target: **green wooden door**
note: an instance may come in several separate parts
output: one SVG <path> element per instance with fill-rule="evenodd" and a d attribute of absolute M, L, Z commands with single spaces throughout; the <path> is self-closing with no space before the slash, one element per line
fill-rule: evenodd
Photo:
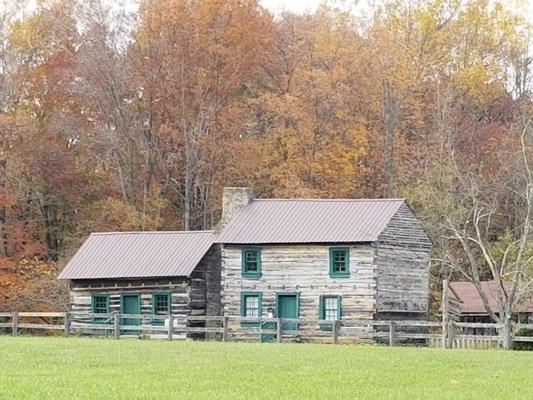
<path fill-rule="evenodd" d="M 279 318 L 298 318 L 299 314 L 298 305 L 298 296 L 292 294 L 288 295 L 278 295 L 278 302 L 277 306 Z M 283 331 L 292 330 L 298 330 L 298 323 L 294 322 L 283 322 L 282 327 Z"/>
<path fill-rule="evenodd" d="M 127 295 L 122 295 L 121 308 L 121 313 L 126 314 L 140 314 L 140 306 L 139 295 L 135 294 L 129 294 Z M 140 325 L 140 319 L 136 318 L 123 318 L 121 324 L 124 325 Z M 134 332 L 128 331 L 134 333 Z"/>

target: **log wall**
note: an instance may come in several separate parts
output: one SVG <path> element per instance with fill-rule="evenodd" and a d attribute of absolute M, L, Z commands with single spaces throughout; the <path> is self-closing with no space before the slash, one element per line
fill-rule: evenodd
<path fill-rule="evenodd" d="M 427 319 L 429 287 L 431 242 L 413 213 L 408 206 L 404 203 L 390 221 L 376 243 L 377 283 L 377 319 L 413 319 L 417 317 L 421 319 Z"/>
<path fill-rule="evenodd" d="M 329 245 L 293 245 L 285 244 L 283 245 L 261 245 L 261 268 L 262 274 L 260 279 L 243 278 L 241 271 L 241 256 L 244 246 L 226 245 L 222 246 L 222 305 L 225 316 L 239 316 L 241 307 L 241 292 L 249 291 L 262 293 L 262 316 L 266 318 L 268 308 L 276 309 L 276 293 L 299 293 L 300 306 L 299 311 L 302 318 L 319 319 L 319 299 L 321 295 L 338 295 L 342 297 L 342 314 L 343 318 L 372 319 L 375 308 L 376 272 L 374 261 L 374 247 L 370 244 L 350 245 L 350 278 L 330 278 L 329 273 Z"/>
<path fill-rule="evenodd" d="M 126 280 L 94 280 L 72 281 L 70 289 L 70 310 L 74 312 L 72 319 L 73 328 L 76 328 L 77 324 L 88 324 L 92 323 L 92 318 L 77 313 L 92 313 L 92 295 L 109 295 L 109 313 L 121 312 L 121 294 L 139 294 L 140 300 L 140 311 L 143 316 L 140 321 L 141 328 L 146 329 L 154 324 L 152 320 L 153 310 L 153 294 L 158 293 L 171 293 L 171 311 L 173 316 L 186 316 L 190 315 L 189 297 L 190 287 L 188 278 L 181 278 Z"/>
<path fill-rule="evenodd" d="M 207 252 L 189 277 L 177 277 L 142 279 L 113 279 L 91 280 L 72 280 L 70 286 L 70 310 L 75 312 L 92 313 L 92 295 L 97 294 L 109 295 L 110 307 L 110 313 L 121 310 L 121 294 L 140 294 L 140 312 L 144 316 L 141 320 L 141 325 L 149 325 L 153 322 L 150 318 L 153 314 L 153 295 L 157 293 L 171 293 L 171 313 L 175 316 L 219 315 L 220 309 L 220 247 L 215 245 Z M 87 323 L 91 321 L 82 318 L 74 318 L 73 322 Z"/>
<path fill-rule="evenodd" d="M 220 257 L 220 245 L 213 245 L 209 251 L 204 256 L 195 269 L 191 274 L 189 283 L 190 287 L 189 292 L 189 300 L 190 315 L 219 315 L 220 311 L 220 266 L 221 262 Z"/>

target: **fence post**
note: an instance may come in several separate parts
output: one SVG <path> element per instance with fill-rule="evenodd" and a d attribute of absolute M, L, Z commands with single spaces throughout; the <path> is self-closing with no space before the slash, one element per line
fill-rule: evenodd
<path fill-rule="evenodd" d="M 393 321 L 389 321 L 389 346 L 391 347 L 395 346 L 395 322 Z"/>
<path fill-rule="evenodd" d="M 228 317 L 226 316 L 224 316 L 222 322 L 223 331 L 222 340 L 224 342 L 226 342 L 228 338 Z"/>
<path fill-rule="evenodd" d="M 120 316 L 118 311 L 114 311 L 113 313 L 114 329 L 114 335 L 115 339 L 119 339 L 120 337 Z"/>
<path fill-rule="evenodd" d="M 169 323 L 167 333 L 167 339 L 171 341 L 173 340 L 173 330 L 174 320 L 174 316 L 170 315 L 169 314 L 168 321 Z"/>
<path fill-rule="evenodd" d="M 442 303 L 443 307 L 442 316 L 442 348 L 449 348 L 448 346 L 450 333 L 449 328 L 450 328 L 449 321 L 449 312 L 448 289 L 448 281 L 446 278 L 443 282 L 443 286 Z"/>
<path fill-rule="evenodd" d="M 71 320 L 70 312 L 66 312 L 65 314 L 64 321 L 64 333 L 67 338 L 70 336 Z"/>
<path fill-rule="evenodd" d="M 277 332 L 277 343 L 281 343 L 282 339 L 282 322 L 281 318 L 277 318 L 276 326 Z"/>
<path fill-rule="evenodd" d="M 339 329 L 340 325 L 340 321 L 336 320 L 333 323 L 333 327 L 332 331 L 333 335 L 333 342 L 334 344 L 338 344 Z"/>
<path fill-rule="evenodd" d="M 453 348 L 454 334 L 454 325 L 453 321 L 449 321 L 448 323 L 447 321 L 447 339 L 446 348 L 449 349 Z"/>
<path fill-rule="evenodd" d="M 18 334 L 18 318 L 19 320 L 18 312 L 13 312 L 12 315 L 12 334 L 13 336 L 17 336 Z"/>

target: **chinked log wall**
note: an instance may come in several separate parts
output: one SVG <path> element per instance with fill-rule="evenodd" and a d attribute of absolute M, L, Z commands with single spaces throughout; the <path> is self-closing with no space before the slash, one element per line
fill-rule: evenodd
<path fill-rule="evenodd" d="M 224 315 L 234 316 L 241 314 L 241 292 L 258 292 L 262 294 L 262 303 L 261 316 L 266 319 L 268 308 L 276 310 L 276 295 L 286 293 L 299 293 L 299 314 L 300 318 L 319 320 L 319 299 L 321 295 L 336 295 L 342 297 L 342 318 L 372 319 L 375 308 L 376 278 L 376 270 L 374 262 L 374 247 L 370 244 L 349 245 L 350 274 L 349 278 L 330 278 L 329 273 L 329 246 L 325 245 L 265 245 L 261 246 L 261 268 L 262 274 L 260 279 L 248 279 L 242 277 L 241 266 L 241 254 L 244 246 L 224 245 L 222 249 L 222 304 Z M 301 331 L 314 329 L 316 327 L 301 323 Z M 238 335 L 241 330 L 236 326 L 231 326 Z M 231 320 L 232 325 L 239 324 L 239 321 Z"/>
<path fill-rule="evenodd" d="M 197 301 L 190 304 L 189 300 L 191 291 L 196 292 L 201 291 L 202 283 L 184 278 L 171 278 L 173 279 L 126 281 L 73 281 L 71 285 L 70 296 L 72 319 L 73 324 L 92 324 L 92 295 L 109 295 L 109 311 L 111 320 L 113 312 L 121 312 L 121 294 L 138 294 L 140 299 L 140 320 L 141 328 L 147 328 L 152 325 L 153 317 L 153 295 L 157 293 L 169 293 L 171 297 L 171 305 L 172 315 L 179 317 L 186 317 L 196 310 L 191 307 L 198 307 Z"/>

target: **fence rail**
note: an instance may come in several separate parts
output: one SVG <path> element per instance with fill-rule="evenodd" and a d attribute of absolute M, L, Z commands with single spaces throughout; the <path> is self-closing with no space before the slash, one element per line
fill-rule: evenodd
<path fill-rule="evenodd" d="M 341 321 L 322 320 L 303 318 L 248 318 L 236 316 L 169 316 L 119 313 L 99 314 L 73 311 L 64 313 L 58 312 L 24 312 L 14 313 L 0 312 L 0 331 L 8 331 L 15 337 L 25 330 L 34 333 L 46 331 L 63 331 L 67 337 L 73 334 L 110 335 L 118 339 L 123 336 L 146 335 L 170 339 L 190 338 L 229 341 L 227 340 L 294 341 L 315 341 L 335 343 L 366 341 L 370 340 L 391 346 L 412 345 L 453 348 L 484 348 L 500 346 L 502 342 L 501 331 L 504 327 L 499 324 L 481 323 L 418 321 L 400 321 L 345 319 Z M 522 343 L 526 342 L 533 343 L 533 337 L 515 334 L 525 329 L 533 330 L 533 324 L 513 324 L 513 341 Z M 490 335 L 466 334 L 465 331 L 473 328 L 491 328 L 500 334 Z"/>

